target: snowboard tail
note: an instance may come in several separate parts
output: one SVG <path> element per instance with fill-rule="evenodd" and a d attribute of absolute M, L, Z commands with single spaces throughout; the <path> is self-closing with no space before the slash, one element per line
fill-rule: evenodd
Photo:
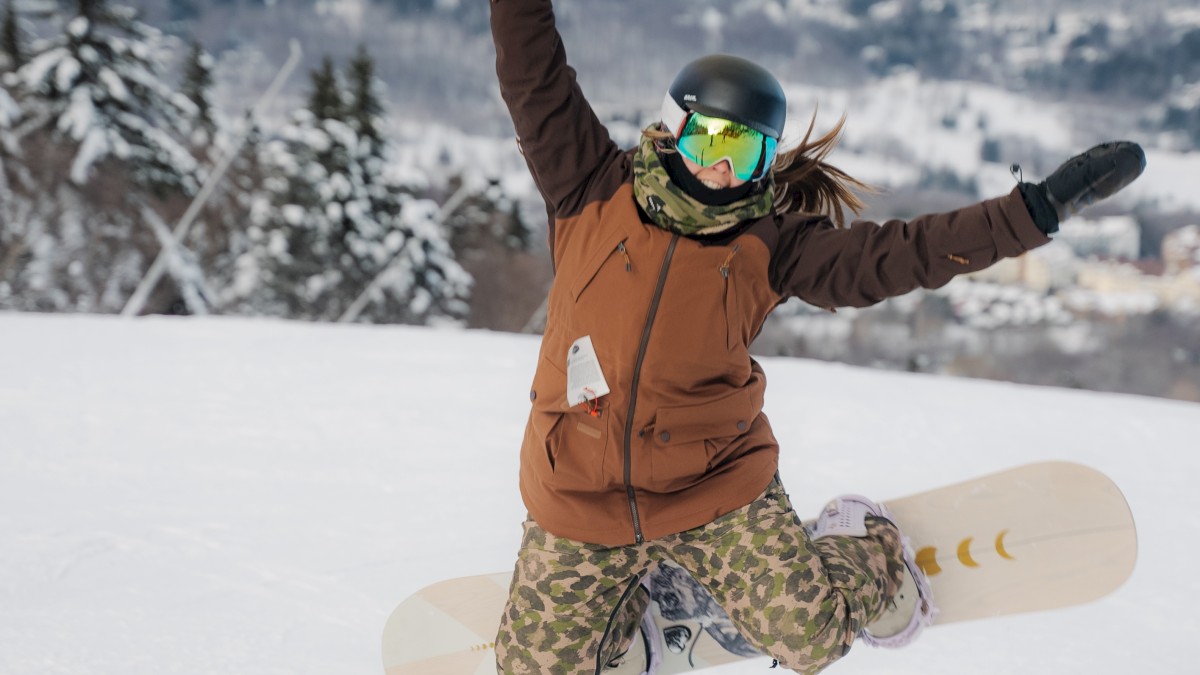
<path fill-rule="evenodd" d="M 1132 515 L 1120 490 L 1104 474 L 1083 465 L 1061 462 L 1031 464 L 914 495 L 884 502 L 915 549 L 918 564 L 928 575 L 938 609 L 935 625 L 1066 607 L 1099 599 L 1119 587 L 1131 575 L 1136 559 L 1136 535 Z M 425 587 L 400 603 L 388 620 L 383 633 L 383 662 L 387 675 L 492 675 L 496 672 L 494 643 L 511 576 L 510 572 L 445 580 Z M 672 675 L 757 656 L 753 648 L 738 634 L 731 620 L 713 601 L 681 605 L 672 598 L 710 598 L 701 585 L 682 569 L 665 562 L 648 575 L 654 634 L 635 641 L 623 665 L 611 673 L 642 673 L 647 662 L 647 646 L 662 657 L 658 675 Z"/>
<path fill-rule="evenodd" d="M 918 564 L 928 574 L 939 613 L 934 625 L 1003 615 L 1053 609 L 1080 604 L 1101 598 L 1119 587 L 1133 572 L 1137 550 L 1134 520 L 1123 495 L 1114 483 L 1101 472 L 1075 463 L 1053 462 L 1030 465 L 887 502 L 901 529 L 912 541 Z"/>

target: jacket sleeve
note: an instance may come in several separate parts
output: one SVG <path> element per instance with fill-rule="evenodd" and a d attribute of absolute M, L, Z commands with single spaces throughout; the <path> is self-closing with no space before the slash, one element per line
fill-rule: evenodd
<path fill-rule="evenodd" d="M 620 151 L 594 113 L 576 81 L 575 71 L 567 65 L 565 50 L 556 27 L 551 0 L 491 0 L 491 26 L 496 52 L 496 67 L 502 96 L 512 117 L 519 145 L 549 209 L 561 217 L 578 213 L 584 204 L 586 184 L 603 162 L 619 155 Z"/>
<path fill-rule="evenodd" d="M 783 298 L 795 296 L 821 308 L 864 307 L 918 288 L 939 288 L 959 274 L 981 270 L 1004 258 L 1016 256 L 1051 240 L 1035 225 L 1017 189 L 1008 195 L 942 214 L 920 216 L 909 221 L 895 220 L 880 224 L 857 220 L 849 228 L 837 228 L 827 219 L 782 219 L 776 248 L 772 256 L 771 284 Z"/>

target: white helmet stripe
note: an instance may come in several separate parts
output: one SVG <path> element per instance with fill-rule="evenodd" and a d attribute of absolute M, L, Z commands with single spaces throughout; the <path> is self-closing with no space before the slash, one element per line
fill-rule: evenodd
<path fill-rule="evenodd" d="M 664 97 L 661 108 L 661 119 L 665 129 L 668 131 L 677 139 L 687 118 L 688 112 L 681 107 L 668 92 Z"/>

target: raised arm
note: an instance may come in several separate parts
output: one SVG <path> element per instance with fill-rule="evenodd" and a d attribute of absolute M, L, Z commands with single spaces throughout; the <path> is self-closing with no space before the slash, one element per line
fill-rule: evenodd
<path fill-rule="evenodd" d="M 1017 189 L 1009 195 L 946 213 L 922 216 L 907 222 L 890 221 L 882 225 L 858 220 L 848 228 L 838 229 L 826 220 L 786 220 L 778 233 L 781 238 L 772 262 L 771 283 L 782 297 L 796 296 L 818 307 L 865 307 L 920 287 L 939 288 L 957 275 L 986 268 L 1003 258 L 1013 257 L 1050 241 L 1034 222 Z"/>
<path fill-rule="evenodd" d="M 1112 196 L 1138 178 L 1147 166 L 1142 146 L 1130 141 L 1114 141 L 1096 146 L 1066 161 L 1042 183 L 1022 183 L 1009 194 L 948 213 L 922 216 L 907 222 L 896 220 L 880 225 L 859 220 L 848 229 L 836 229 L 827 220 L 786 218 L 779 229 L 771 266 L 771 285 L 783 298 L 797 296 L 819 307 L 867 306 L 920 287 L 938 288 L 960 273 L 982 270 L 1003 258 L 1014 257 L 1050 241 L 1048 235 L 1058 231 L 1059 222 L 1089 205 Z"/>
<path fill-rule="evenodd" d="M 561 216 L 577 213 L 585 203 L 587 182 L 600 166 L 620 152 L 586 100 L 576 81 L 575 71 L 567 65 L 565 50 L 556 27 L 551 0 L 491 0 L 491 25 L 497 58 L 496 66 L 502 96 L 511 114 L 521 149 L 550 210 Z"/>

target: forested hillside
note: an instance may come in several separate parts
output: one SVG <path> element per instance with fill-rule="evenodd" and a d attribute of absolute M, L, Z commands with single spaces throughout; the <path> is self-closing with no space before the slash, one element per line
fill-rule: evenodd
<path fill-rule="evenodd" d="M 0 9 L 0 309 L 55 312 L 233 314 L 325 321 L 467 325 L 504 330 L 535 330 L 551 271 L 543 243 L 545 212 L 515 145 L 495 80 L 487 1 L 475 0 L 5 0 Z M 1200 220 L 1200 157 L 1200 11 L 1187 1 L 747 0 L 736 4 L 711 0 L 560 0 L 554 4 L 571 63 L 599 116 L 625 147 L 655 118 L 664 88 L 683 62 L 719 50 L 753 58 L 777 72 L 788 93 L 791 114 L 784 141 L 797 142 L 815 113 L 818 132 L 848 116 L 846 132 L 832 162 L 878 187 L 863 216 L 879 221 L 953 208 L 1011 190 L 1018 176 L 1037 181 L 1066 158 L 1098 141 L 1131 137 L 1148 148 L 1148 173 L 1128 191 L 1085 217 L 1123 216 L 1137 243 L 1133 254 L 1073 245 L 1066 235 L 1047 249 L 1055 280 L 1031 289 L 957 280 L 943 292 L 915 295 L 873 310 L 829 315 L 793 302 L 780 311 L 755 347 L 762 353 L 807 356 L 883 366 L 1200 399 L 1200 308 L 1189 250 L 1171 268 L 1163 259 L 1164 246 Z"/>

